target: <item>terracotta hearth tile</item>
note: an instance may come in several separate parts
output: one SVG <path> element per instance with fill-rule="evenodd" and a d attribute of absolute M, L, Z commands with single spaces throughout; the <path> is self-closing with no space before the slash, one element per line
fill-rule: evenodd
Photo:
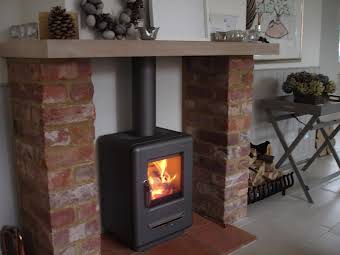
<path fill-rule="evenodd" d="M 256 237 L 244 231 L 233 226 L 229 225 L 225 228 L 223 228 L 213 223 L 210 223 L 196 229 L 195 228 L 187 234 L 189 236 L 199 242 L 208 246 L 212 247 L 219 252 L 218 254 L 222 255 L 229 254 L 234 251 L 256 240 Z"/>
<path fill-rule="evenodd" d="M 219 255 L 219 253 L 211 247 L 205 244 L 194 239 L 187 235 L 183 235 L 178 238 L 170 241 L 169 241 L 154 248 L 153 248 L 144 254 L 149 255 L 178 255 L 182 254 L 189 255 Z"/>
<path fill-rule="evenodd" d="M 140 254 L 138 253 L 133 251 L 129 249 L 125 246 L 117 241 L 113 239 L 108 235 L 102 235 L 101 246 L 101 255 L 127 255 Z"/>
<path fill-rule="evenodd" d="M 211 222 L 205 218 L 195 213 L 193 215 L 193 222 L 192 227 L 191 227 L 185 231 L 185 233 L 189 233 L 194 231 L 199 228 L 207 224 L 210 224 Z"/>
<path fill-rule="evenodd" d="M 198 227 L 211 223 L 209 220 L 195 213 L 193 215 L 193 227 Z"/>
<path fill-rule="evenodd" d="M 227 228 L 223 228 L 196 214 L 193 214 L 193 226 L 182 235 L 175 239 L 163 243 L 145 252 L 135 252 L 129 249 L 125 246 L 117 241 L 112 239 L 109 235 L 102 235 L 102 250 L 101 255 L 182 255 L 227 255 L 248 244 L 256 240 L 256 237 L 238 228 L 228 225 Z"/>

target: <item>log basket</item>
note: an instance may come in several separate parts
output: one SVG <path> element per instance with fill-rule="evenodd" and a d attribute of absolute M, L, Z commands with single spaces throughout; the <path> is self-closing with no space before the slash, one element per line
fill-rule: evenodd
<path fill-rule="evenodd" d="M 290 173 L 282 176 L 273 181 L 267 181 L 266 183 L 253 187 L 249 187 L 248 192 L 248 204 L 252 204 L 274 195 L 282 191 L 282 195 L 285 196 L 286 192 L 286 190 L 294 185 L 294 173 Z"/>

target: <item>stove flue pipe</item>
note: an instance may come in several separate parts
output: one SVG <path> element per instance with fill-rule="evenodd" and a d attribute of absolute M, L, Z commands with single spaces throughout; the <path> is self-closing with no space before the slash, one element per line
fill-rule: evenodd
<path fill-rule="evenodd" d="M 155 134 L 156 124 L 156 57 L 136 57 L 132 59 L 132 67 L 133 99 L 133 126 L 137 136 L 152 136 Z"/>

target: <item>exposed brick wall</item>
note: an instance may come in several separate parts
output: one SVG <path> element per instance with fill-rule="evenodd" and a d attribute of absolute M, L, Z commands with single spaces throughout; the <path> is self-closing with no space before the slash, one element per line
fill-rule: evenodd
<path fill-rule="evenodd" d="M 100 254 L 100 225 L 95 163 L 94 130 L 95 108 L 92 102 L 93 92 L 93 86 L 91 80 L 91 68 L 89 62 L 81 60 L 68 61 L 64 60 L 8 60 L 9 81 L 11 86 L 11 97 L 13 108 L 15 135 L 16 168 L 19 193 L 20 214 L 26 243 L 30 255 L 66 254 L 71 255 Z"/>
<path fill-rule="evenodd" d="M 193 185 L 194 209 L 198 212 L 213 219 L 222 224 L 226 224 L 234 222 L 240 218 L 246 216 L 247 206 L 248 175 L 249 133 L 251 123 L 252 107 L 252 89 L 254 61 L 252 57 L 184 57 L 183 62 L 183 129 L 194 137 L 194 170 Z"/>

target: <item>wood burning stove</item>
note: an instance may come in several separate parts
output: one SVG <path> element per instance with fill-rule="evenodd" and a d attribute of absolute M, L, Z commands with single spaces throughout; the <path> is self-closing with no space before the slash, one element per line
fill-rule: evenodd
<path fill-rule="evenodd" d="M 178 235 L 192 225 L 192 139 L 189 135 L 161 128 L 155 128 L 155 58 L 133 58 L 133 101 L 134 127 L 133 131 L 103 136 L 98 141 L 102 222 L 104 230 L 112 234 L 133 249 L 139 251 L 144 250 L 158 243 Z"/>

